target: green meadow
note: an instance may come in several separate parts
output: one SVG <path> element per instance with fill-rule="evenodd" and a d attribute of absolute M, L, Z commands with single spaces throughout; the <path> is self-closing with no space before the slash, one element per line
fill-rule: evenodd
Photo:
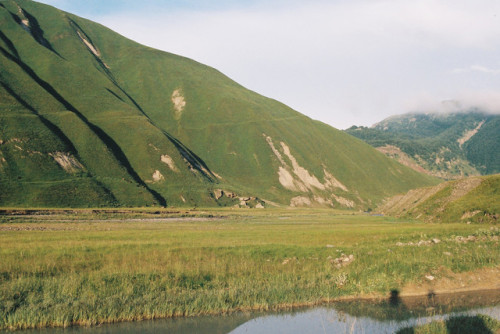
<path fill-rule="evenodd" d="M 499 230 L 495 225 L 477 224 L 435 224 L 401 220 L 352 212 L 321 209 L 204 210 L 164 211 L 57 211 L 49 215 L 0 215 L 0 329 L 12 329 L 53 326 L 88 325 L 117 321 L 227 313 L 240 310 L 270 310 L 317 304 L 348 296 L 387 296 L 393 288 L 405 292 L 406 287 L 452 279 L 457 274 L 498 268 L 500 264 Z"/>

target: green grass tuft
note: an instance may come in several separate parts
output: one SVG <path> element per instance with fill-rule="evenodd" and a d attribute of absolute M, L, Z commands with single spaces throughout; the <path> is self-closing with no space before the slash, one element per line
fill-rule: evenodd
<path fill-rule="evenodd" d="M 464 333 L 490 334 L 497 333 L 500 329 L 500 321 L 496 320 L 486 315 L 480 315 L 473 316 L 455 316 L 443 321 L 434 321 L 429 324 L 409 328 L 405 328 L 398 331 L 397 334 L 457 334 Z"/>

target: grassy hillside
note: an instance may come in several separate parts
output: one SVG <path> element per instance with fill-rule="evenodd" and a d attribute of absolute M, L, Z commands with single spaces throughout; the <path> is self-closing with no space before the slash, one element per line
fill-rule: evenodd
<path fill-rule="evenodd" d="M 186 58 L 152 49 L 133 42 L 98 24 L 32 1 L 0 1 L 0 199 L 1 206 L 210 206 L 217 205 L 258 206 L 271 204 L 372 208 L 385 197 L 420 186 L 436 184 L 435 178 L 424 176 L 389 159 L 361 141 L 322 123 L 312 120 L 280 103 L 245 89 L 216 70 Z"/>
<path fill-rule="evenodd" d="M 500 174 L 490 176 L 472 177 L 443 183 L 433 187 L 423 188 L 412 190 L 404 195 L 399 195 L 392 198 L 383 205 L 377 210 L 389 215 L 403 217 L 420 219 L 428 221 L 457 222 L 484 222 L 497 223 L 500 217 Z"/>
<path fill-rule="evenodd" d="M 473 110 L 465 112 L 442 114 L 423 114 L 413 113 L 391 117 L 376 124 L 370 128 L 353 126 L 346 132 L 363 140 L 375 147 L 380 151 L 417 170 L 433 175 L 446 178 L 456 178 L 464 176 L 494 174 L 500 172 L 500 122 L 500 116 L 488 114 L 477 110 Z"/>

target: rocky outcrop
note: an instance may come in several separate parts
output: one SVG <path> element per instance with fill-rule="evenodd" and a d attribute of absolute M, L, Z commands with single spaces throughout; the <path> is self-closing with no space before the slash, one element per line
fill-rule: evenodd
<path fill-rule="evenodd" d="M 341 256 L 337 258 L 334 258 L 330 259 L 330 263 L 335 266 L 335 267 L 340 268 L 344 267 L 352 263 L 354 260 L 355 259 L 353 254 L 348 255 L 348 256 L 345 254 L 341 254 Z"/>
<path fill-rule="evenodd" d="M 232 205 L 233 207 L 246 208 L 264 208 L 266 202 L 256 197 L 250 196 L 239 196 L 235 193 L 231 191 L 227 191 L 222 189 L 214 189 L 213 193 L 213 197 L 222 205 L 224 201 L 228 205 Z"/>

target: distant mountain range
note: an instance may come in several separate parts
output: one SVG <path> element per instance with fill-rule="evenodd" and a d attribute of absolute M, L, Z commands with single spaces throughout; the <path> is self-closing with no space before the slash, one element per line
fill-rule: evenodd
<path fill-rule="evenodd" d="M 363 140 L 376 148 L 381 152 L 418 171 L 447 179 L 452 179 L 466 176 L 481 175 L 500 173 L 500 115 L 489 114 L 478 110 L 469 110 L 464 112 L 444 113 L 411 113 L 388 118 L 368 128 L 354 126 L 344 131 Z"/>
<path fill-rule="evenodd" d="M 383 155 L 365 143 L 343 132 L 307 117 L 278 102 L 246 89 L 214 69 L 189 59 L 140 45 L 100 25 L 46 5 L 26 0 L 0 0 L 0 206 L 46 206 L 50 207 L 115 206 L 215 206 L 259 207 L 277 205 L 359 208 L 373 207 L 387 197 L 416 187 L 437 184 L 437 179 L 414 171 Z"/>

